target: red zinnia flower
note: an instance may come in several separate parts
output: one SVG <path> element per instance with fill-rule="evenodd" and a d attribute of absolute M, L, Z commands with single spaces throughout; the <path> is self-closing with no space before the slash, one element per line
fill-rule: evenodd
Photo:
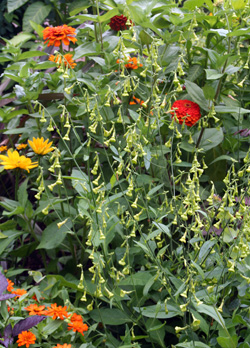
<path fill-rule="evenodd" d="M 63 306 L 57 306 L 56 302 L 55 304 L 51 304 L 51 309 L 49 306 L 48 308 L 45 312 L 44 310 L 44 314 L 48 316 L 52 316 L 52 318 L 53 320 L 58 318 L 59 317 L 62 321 L 64 318 L 64 317 L 68 318 L 69 316 L 69 315 L 66 309 L 68 308 L 66 306 L 62 307 Z"/>
<path fill-rule="evenodd" d="M 128 28 L 127 24 L 126 26 L 127 20 L 128 20 L 126 16 L 122 15 L 118 16 L 117 14 L 116 16 L 112 17 L 110 21 L 111 22 L 107 24 L 112 28 L 110 29 L 112 29 L 116 31 L 123 30 L 129 29 Z"/>
<path fill-rule="evenodd" d="M 178 100 L 173 103 L 171 113 L 172 117 L 176 116 L 177 117 L 180 124 L 181 124 L 181 126 L 184 121 L 186 125 L 190 127 L 194 125 L 201 117 L 199 105 L 191 101 L 187 100 Z"/>
<path fill-rule="evenodd" d="M 48 43 L 48 46 L 53 46 L 59 47 L 62 41 L 67 47 L 71 41 L 74 43 L 78 40 L 74 37 L 76 29 L 72 27 L 70 27 L 66 25 L 61 25 L 63 26 L 51 27 L 46 27 L 43 31 L 43 39 L 45 40 L 45 44 Z"/>
<path fill-rule="evenodd" d="M 22 331 L 18 336 L 18 341 L 17 339 L 18 346 L 26 345 L 26 348 L 28 348 L 30 345 L 35 343 L 36 337 L 32 332 L 26 331 Z"/>

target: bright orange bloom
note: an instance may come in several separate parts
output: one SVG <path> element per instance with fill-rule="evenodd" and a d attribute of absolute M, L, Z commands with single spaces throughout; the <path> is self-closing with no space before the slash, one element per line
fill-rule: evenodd
<path fill-rule="evenodd" d="M 143 65 L 138 63 L 138 61 L 136 57 L 127 57 L 125 61 L 126 62 L 125 67 L 128 69 L 138 69 L 138 67 L 142 67 Z M 117 61 L 118 65 L 120 62 L 119 58 Z"/>
<path fill-rule="evenodd" d="M 66 309 L 68 308 L 66 306 L 62 307 L 63 306 L 57 306 L 56 302 L 55 304 L 51 304 L 51 307 L 46 307 L 48 308 L 45 312 L 44 314 L 48 316 L 52 316 L 52 319 L 57 319 L 58 317 L 62 320 L 65 318 L 63 317 L 68 318 L 69 316 L 69 315 Z"/>
<path fill-rule="evenodd" d="M 27 170 L 29 173 L 29 170 L 38 166 L 38 162 L 32 162 L 31 159 L 24 156 L 22 155 L 21 157 L 19 154 L 16 150 L 12 152 L 13 151 L 9 150 L 7 152 L 7 156 L 5 155 L 0 155 L 0 160 L 2 160 L 2 163 L 1 161 L 0 165 L 4 165 L 4 169 L 9 170 L 7 169 L 12 169 L 19 168 Z"/>
<path fill-rule="evenodd" d="M 39 302 L 35 293 L 31 298 L 32 299 L 38 302 Z"/>
<path fill-rule="evenodd" d="M 27 293 L 27 291 L 23 289 L 16 289 L 10 292 L 13 294 L 16 294 L 16 297 L 20 297 L 25 294 Z"/>
<path fill-rule="evenodd" d="M 7 291 L 11 292 L 13 290 L 13 286 L 14 284 L 11 280 L 7 279 L 8 282 Z"/>
<path fill-rule="evenodd" d="M 7 150 L 7 146 L 0 146 L 0 152 L 8 151 Z"/>
<path fill-rule="evenodd" d="M 78 40 L 73 36 L 76 35 L 76 29 L 68 26 L 66 25 L 61 25 L 63 26 L 51 27 L 46 27 L 43 31 L 43 39 L 45 40 L 45 44 L 48 43 L 48 46 L 53 46 L 59 47 L 62 41 L 67 47 L 71 41 L 74 43 Z"/>
<path fill-rule="evenodd" d="M 17 150 L 25 149 L 27 146 L 27 144 L 19 144 L 16 146 Z"/>
<path fill-rule="evenodd" d="M 73 330 L 74 332 L 78 332 L 84 335 L 83 332 L 87 331 L 88 329 L 88 325 L 83 323 L 83 318 L 81 316 L 74 313 L 70 319 L 71 322 L 68 325 L 68 330 Z"/>
<path fill-rule="evenodd" d="M 56 344 L 58 345 L 51 348 L 71 348 L 71 344 L 66 344 L 66 343 L 62 345 L 58 344 Z"/>
<path fill-rule="evenodd" d="M 18 341 L 17 339 L 18 346 L 21 346 L 26 345 L 26 348 L 27 348 L 31 345 L 29 344 L 34 344 L 36 340 L 36 336 L 31 332 L 27 331 L 22 331 L 18 336 Z"/>
<path fill-rule="evenodd" d="M 63 59 L 61 55 L 50 55 L 49 60 L 53 62 L 58 63 L 61 65 L 63 60 L 63 62 L 66 67 L 67 66 L 71 67 L 72 69 L 77 65 L 72 58 L 73 56 L 73 55 L 68 53 L 63 56 Z"/>
<path fill-rule="evenodd" d="M 128 104 L 133 105 L 139 105 L 137 104 L 141 105 L 145 102 L 144 101 L 139 99 L 138 97 L 137 99 L 134 95 L 133 97 L 133 101 L 129 101 L 131 102 Z"/>
<path fill-rule="evenodd" d="M 44 315 L 45 313 L 44 309 L 45 307 L 44 305 L 40 306 L 39 306 L 36 304 L 30 304 L 28 307 L 24 308 L 25 310 L 29 311 L 29 315 Z"/>
<path fill-rule="evenodd" d="M 28 142 L 30 146 L 36 154 L 41 155 L 45 155 L 50 152 L 53 151 L 53 148 L 49 146 L 53 145 L 52 144 L 52 142 L 49 142 L 48 144 L 48 139 L 45 141 L 43 137 L 41 138 L 34 138 L 34 136 L 32 141 L 28 140 Z"/>

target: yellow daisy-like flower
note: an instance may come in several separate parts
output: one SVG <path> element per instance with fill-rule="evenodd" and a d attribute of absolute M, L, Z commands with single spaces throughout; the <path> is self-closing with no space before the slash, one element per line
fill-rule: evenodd
<path fill-rule="evenodd" d="M 21 150 L 26 148 L 27 146 L 27 144 L 19 144 L 17 145 L 16 146 L 17 150 Z"/>
<path fill-rule="evenodd" d="M 11 169 L 20 168 L 28 171 L 29 173 L 29 170 L 38 166 L 38 162 L 32 162 L 31 159 L 24 156 L 22 155 L 21 157 L 19 154 L 16 150 L 12 152 L 13 151 L 9 150 L 7 152 L 7 156 L 3 155 L 0 155 L 0 160 L 2 160 L 2 163 L 1 161 L 0 165 L 4 165 L 4 169 L 8 170 Z"/>
<path fill-rule="evenodd" d="M 54 148 L 50 146 L 52 145 L 52 141 L 48 143 L 48 139 L 45 141 L 43 137 L 41 138 L 34 138 L 34 136 L 32 141 L 28 140 L 28 142 L 30 146 L 36 154 L 40 155 L 44 155 L 54 150 Z"/>

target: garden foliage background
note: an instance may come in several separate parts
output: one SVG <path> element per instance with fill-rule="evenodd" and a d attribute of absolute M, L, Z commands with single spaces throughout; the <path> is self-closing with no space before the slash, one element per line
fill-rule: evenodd
<path fill-rule="evenodd" d="M 250 8 L 248 0 L 189 0 L 182 2 L 162 0 L 105 0 L 49 1 L 3 0 L 0 61 L 2 68 L 0 91 L 1 142 L 0 253 L 1 262 L 0 291 L 1 308 L 0 346 L 52 347 L 63 348 L 119 347 L 245 348 L 250 347 L 250 267 L 249 230 L 250 226 L 249 155 L 250 114 L 249 103 L 249 28 Z"/>

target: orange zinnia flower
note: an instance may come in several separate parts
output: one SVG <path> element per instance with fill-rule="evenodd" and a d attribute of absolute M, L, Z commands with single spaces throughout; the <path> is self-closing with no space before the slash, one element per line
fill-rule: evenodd
<path fill-rule="evenodd" d="M 74 332 L 78 332 L 84 335 L 83 332 L 87 331 L 88 329 L 88 325 L 83 323 L 83 318 L 81 316 L 74 313 L 70 319 L 71 322 L 68 325 L 68 330 L 73 330 Z"/>
<path fill-rule="evenodd" d="M 63 58 L 62 60 L 62 56 L 58 55 L 57 56 L 53 55 L 50 55 L 49 60 L 53 62 L 58 63 L 61 65 L 63 60 L 63 62 L 65 66 L 70 66 L 72 69 L 77 65 L 72 58 L 73 56 L 73 55 L 68 53 L 63 56 Z"/>
<path fill-rule="evenodd" d="M 22 331 L 18 336 L 18 341 L 17 339 L 18 346 L 26 345 L 26 348 L 28 348 L 30 345 L 35 343 L 36 337 L 32 332 L 26 331 Z"/>
<path fill-rule="evenodd" d="M 57 319 L 59 317 L 62 321 L 64 318 L 64 317 L 68 318 L 69 316 L 66 309 L 68 308 L 66 306 L 62 307 L 63 306 L 57 306 L 56 302 L 55 304 L 51 304 L 51 307 L 47 307 L 48 309 L 46 310 L 44 314 L 48 316 L 52 316 L 52 319 Z"/>
<path fill-rule="evenodd" d="M 11 292 L 13 290 L 13 286 L 14 284 L 11 280 L 7 279 L 8 282 L 7 291 Z"/>
<path fill-rule="evenodd" d="M 7 151 L 7 146 L 2 145 L 1 147 L 0 145 L 0 152 Z"/>
<path fill-rule="evenodd" d="M 71 344 L 66 344 L 66 343 L 62 345 L 58 344 L 57 345 L 57 346 L 52 347 L 55 348 L 71 348 Z"/>
<path fill-rule="evenodd" d="M 126 62 L 125 67 L 128 69 L 138 69 L 138 67 L 142 67 L 143 65 L 138 63 L 138 61 L 136 57 L 127 57 L 125 61 Z M 117 61 L 118 65 L 120 62 L 119 58 Z"/>
<path fill-rule="evenodd" d="M 141 105 L 145 102 L 144 101 L 139 99 L 138 97 L 137 99 L 134 95 L 133 97 L 133 101 L 129 101 L 131 102 L 128 104 L 133 105 L 139 105 L 137 104 Z"/>
<path fill-rule="evenodd" d="M 76 29 L 68 26 L 66 25 L 61 25 L 63 26 L 51 27 L 46 27 L 43 31 L 43 39 L 45 40 L 45 44 L 48 43 L 48 46 L 53 46 L 59 47 L 62 41 L 65 45 L 67 45 L 68 46 L 71 40 L 74 44 L 77 40 L 73 35 L 77 34 L 75 33 Z"/>
<path fill-rule="evenodd" d="M 13 294 L 16 294 L 17 297 L 21 297 L 23 295 L 27 293 L 27 291 L 23 289 L 16 289 L 10 292 Z"/>
<path fill-rule="evenodd" d="M 16 145 L 17 150 L 25 149 L 27 146 L 27 144 L 20 144 Z"/>
<path fill-rule="evenodd" d="M 40 306 L 39 306 L 36 304 L 30 304 L 28 307 L 24 308 L 25 310 L 29 311 L 29 315 L 44 315 L 45 313 L 44 309 L 45 307 L 44 305 Z"/>

